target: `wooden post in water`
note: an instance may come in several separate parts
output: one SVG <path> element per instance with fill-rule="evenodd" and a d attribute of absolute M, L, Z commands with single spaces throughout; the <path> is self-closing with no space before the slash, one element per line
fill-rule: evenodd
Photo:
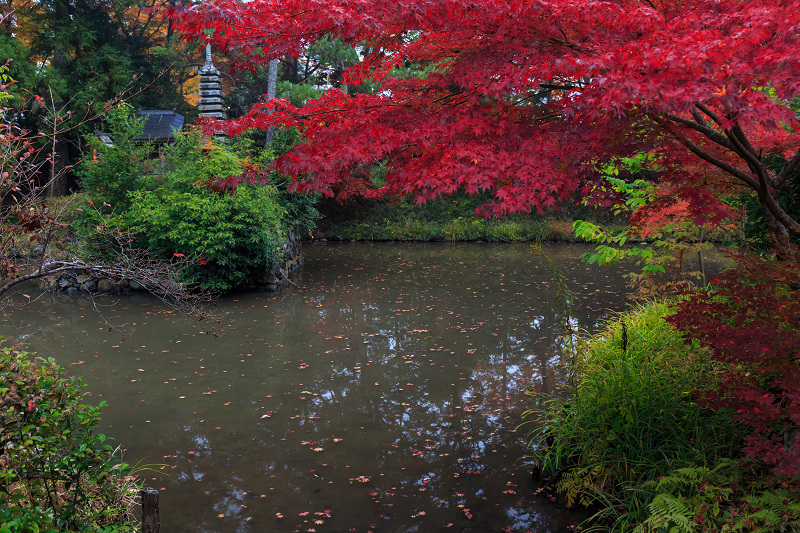
<path fill-rule="evenodd" d="M 158 501 L 158 490 L 151 488 L 144 488 L 140 490 L 142 510 L 142 518 L 141 522 L 142 526 L 141 533 L 159 533 L 160 529 L 159 504 Z"/>

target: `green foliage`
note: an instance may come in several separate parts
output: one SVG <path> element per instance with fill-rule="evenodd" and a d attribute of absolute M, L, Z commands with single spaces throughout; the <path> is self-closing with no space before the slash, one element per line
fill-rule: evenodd
<path fill-rule="evenodd" d="M 35 86 L 37 75 L 37 69 L 35 63 L 30 57 L 31 53 L 30 48 L 19 40 L 6 34 L 0 35 L 0 58 L 4 58 L 8 61 L 2 70 L 11 77 L 8 79 L 4 79 L 3 84 L 9 83 L 12 77 L 15 83 L 6 90 L 14 96 L 13 104 L 18 105 L 24 101 L 25 96 L 21 94 L 20 87 L 26 88 Z"/>
<path fill-rule="evenodd" d="M 142 130 L 144 121 L 135 117 L 132 107 L 127 104 L 121 104 L 107 111 L 105 121 L 113 146 L 109 147 L 96 135 L 89 135 L 88 141 L 93 151 L 92 158 L 79 167 L 78 174 L 82 181 L 83 189 L 94 197 L 101 199 L 120 211 L 130 207 L 129 195 L 144 185 L 142 177 L 155 171 L 156 161 L 151 160 L 149 156 L 152 146 L 148 144 L 138 143 L 134 139 Z"/>
<path fill-rule="evenodd" d="M 242 285 L 251 273 L 268 269 L 285 234 L 285 209 L 278 200 L 278 191 L 274 186 L 242 185 L 232 194 L 214 191 L 205 185 L 214 179 L 243 173 L 242 163 L 234 154 L 220 147 L 203 153 L 198 135 L 179 136 L 176 145 L 166 149 L 163 174 L 149 177 L 147 186 L 130 194 L 130 208 L 122 214 L 125 227 L 134 234 L 141 245 L 166 260 L 178 253 L 194 259 L 184 271 L 184 280 L 204 290 L 228 290 Z"/>
<path fill-rule="evenodd" d="M 576 220 L 573 226 L 575 236 L 588 242 L 599 243 L 594 252 L 589 252 L 581 256 L 585 261 L 601 265 L 617 263 L 624 260 L 633 260 L 642 270 L 628 274 L 632 286 L 636 288 L 640 297 L 660 296 L 668 292 L 693 286 L 695 279 L 704 282 L 702 268 L 697 271 L 685 269 L 687 260 L 702 257 L 702 253 L 714 246 L 703 237 L 703 228 L 697 226 L 677 213 L 659 214 L 659 207 L 653 208 L 654 216 L 646 212 L 658 201 L 658 186 L 653 182 L 638 178 L 627 181 L 618 177 L 621 165 L 630 176 L 643 175 L 648 165 L 648 154 L 640 154 L 634 157 L 621 159 L 604 167 L 605 184 L 598 187 L 602 194 L 612 193 L 622 199 L 612 207 L 615 215 L 626 213 L 635 216 L 643 213 L 653 219 L 627 226 L 621 230 L 610 230 L 590 221 Z"/>
<path fill-rule="evenodd" d="M 33 360 L 30 354 L 7 348 L 0 348 L 0 489 L 0 533 L 73 531 L 90 532 L 134 531 L 129 511 L 135 491 L 128 466 L 120 462 L 105 436 L 93 432 L 100 419 L 98 407 L 84 404 L 79 379 L 65 377 L 53 360 Z"/>
<path fill-rule="evenodd" d="M 277 200 L 277 192 L 274 187 L 240 186 L 234 195 L 220 194 L 196 185 L 188 185 L 192 190 L 180 191 L 180 184 L 177 190 L 168 188 L 155 191 L 139 191 L 133 195 L 131 208 L 125 215 L 127 227 L 134 232 L 145 247 L 165 258 L 178 254 L 193 257 L 192 261 L 183 273 L 185 281 L 204 290 L 227 290 L 240 286 L 252 272 L 268 270 L 285 234 L 282 223 L 284 210 Z"/>
<path fill-rule="evenodd" d="M 552 440 L 548 447 L 533 447 L 533 457 L 541 463 L 544 472 L 562 476 L 555 487 L 565 496 L 567 504 L 601 505 L 597 517 L 616 531 L 624 531 L 638 523 L 654 495 L 645 483 L 670 474 L 677 468 L 711 464 L 720 458 L 729 457 L 738 450 L 739 435 L 728 413 L 701 407 L 695 400 L 692 392 L 716 380 L 708 354 L 694 345 L 687 345 L 679 333 L 662 319 L 668 312 L 667 304 L 657 303 L 610 321 L 606 328 L 586 343 L 577 344 L 581 348 L 576 357 L 576 389 L 573 398 L 545 398 L 541 405 L 527 414 L 537 417 L 535 428 L 530 434 L 532 444 Z"/>
<path fill-rule="evenodd" d="M 574 239 L 571 230 L 571 224 L 557 219 L 540 219 L 536 217 L 515 216 L 503 219 L 485 219 L 474 216 L 475 209 L 486 203 L 486 198 L 479 196 L 454 195 L 431 201 L 421 206 L 406 198 L 390 202 L 366 200 L 355 201 L 342 205 L 326 199 L 319 206 L 324 215 L 317 237 L 333 240 L 375 240 L 468 241 L 509 242 L 554 240 L 559 241 L 569 241 Z"/>
<path fill-rule="evenodd" d="M 325 92 L 314 86 L 303 84 L 295 84 L 287 81 L 283 81 L 277 84 L 277 97 L 289 100 L 291 104 L 298 107 L 302 107 L 308 100 L 314 99 L 319 97 Z"/>
<path fill-rule="evenodd" d="M 748 464 L 738 461 L 723 459 L 711 467 L 692 467 L 678 469 L 672 474 L 648 483 L 656 495 L 648 506 L 648 517 L 634 529 L 634 533 L 666 532 L 673 533 L 720 532 L 765 533 L 796 531 L 800 528 L 800 499 L 796 491 L 768 485 L 769 475 L 761 477 L 762 472 L 755 471 Z"/>
<path fill-rule="evenodd" d="M 240 174 L 254 165 L 236 153 L 249 151 L 247 139 L 229 148 L 216 145 L 204 146 L 200 134 L 178 134 L 175 145 L 161 148 L 158 158 L 150 158 L 153 146 L 136 144 L 133 140 L 140 127 L 128 107 L 112 110 L 108 119 L 114 138 L 114 148 L 100 147 L 101 157 L 83 164 L 84 185 L 94 206 L 83 206 L 82 224 L 91 253 L 102 250 L 110 243 L 97 241 L 95 228 L 112 229 L 120 235 L 132 235 L 136 246 L 148 250 L 165 261 L 177 256 L 191 258 L 183 272 L 183 281 L 204 290 L 229 290 L 243 285 L 249 276 L 272 268 L 278 250 L 289 230 L 298 227 L 306 231 L 312 227 L 316 218 L 313 198 L 288 194 L 274 185 L 245 184 L 230 190 L 213 187 L 217 181 Z"/>

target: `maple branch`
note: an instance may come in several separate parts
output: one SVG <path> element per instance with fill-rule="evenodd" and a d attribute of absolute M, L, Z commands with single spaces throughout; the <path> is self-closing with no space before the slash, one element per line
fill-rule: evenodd
<path fill-rule="evenodd" d="M 695 120 L 693 121 L 674 115 L 669 114 L 665 115 L 671 120 L 693 129 L 703 134 L 710 140 L 737 153 L 746 162 L 753 173 L 761 177 L 768 178 L 768 172 L 755 150 L 737 123 L 723 135 L 708 125 L 698 111 L 699 108 L 715 122 L 719 119 L 707 108 L 701 104 L 695 104 L 695 108 L 690 111 Z M 743 177 L 735 174 L 739 179 Z"/>
<path fill-rule="evenodd" d="M 697 121 L 693 121 L 671 114 L 665 114 L 664 116 L 670 120 L 678 123 L 700 132 L 712 141 L 724 147 L 735 151 L 735 148 L 731 142 L 723 135 L 706 124 L 699 115 L 694 119 Z"/>
<path fill-rule="evenodd" d="M 731 129 L 726 130 L 726 134 L 731 140 L 737 148 L 737 152 L 745 159 L 752 171 L 759 176 L 759 180 L 764 182 L 765 186 L 769 175 L 768 171 L 753 147 L 740 127 L 737 122 Z"/>
<path fill-rule="evenodd" d="M 785 234 L 787 230 L 795 237 L 800 237 L 800 224 L 791 217 L 779 204 L 775 198 L 767 182 L 766 176 L 759 176 L 761 185 L 756 191 L 759 199 L 763 207 L 766 208 L 767 214 L 773 216 L 774 220 L 783 225 L 783 230 L 776 230 L 769 221 L 768 216 L 768 224 L 778 235 Z"/>
<path fill-rule="evenodd" d="M 553 90 L 566 90 L 583 89 L 582 85 L 577 85 L 573 84 L 569 85 L 559 85 L 555 84 L 541 83 L 539 86 L 544 89 Z"/>
<path fill-rule="evenodd" d="M 727 172 L 745 183 L 751 188 L 756 191 L 760 190 L 759 182 L 754 179 L 742 170 L 706 152 L 701 149 L 687 138 L 676 137 L 677 139 L 693 153 L 707 162 Z"/>
<path fill-rule="evenodd" d="M 718 116 L 706 106 L 699 102 L 695 102 L 693 106 L 699 109 L 716 123 L 721 126 L 721 122 Z"/>
<path fill-rule="evenodd" d="M 786 163 L 774 179 L 772 185 L 776 188 L 780 188 L 792 172 L 800 166 L 800 148 L 799 148 L 792 157 L 788 159 Z"/>

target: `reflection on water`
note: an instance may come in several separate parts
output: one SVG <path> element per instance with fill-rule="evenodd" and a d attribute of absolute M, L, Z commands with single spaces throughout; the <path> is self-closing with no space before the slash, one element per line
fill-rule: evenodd
<path fill-rule="evenodd" d="M 530 406 L 527 389 L 558 391 L 564 380 L 551 279 L 542 259 L 527 245 L 454 244 L 319 244 L 306 246 L 306 267 L 297 285 L 275 294 L 243 294 L 223 298 L 217 307 L 219 337 L 203 334 L 205 325 L 192 325 L 146 296 L 102 297 L 96 301 L 108 323 L 125 324 L 125 334 L 111 333 L 89 299 L 45 295 L 3 325 L 3 334 L 55 359 L 83 378 L 94 399 L 107 401 L 101 430 L 126 447 L 125 460 L 140 465 L 147 484 L 161 490 L 162 523 L 164 532 L 365 531 L 413 532 L 448 531 L 562 531 L 580 518 L 533 496 L 531 478 L 518 460 L 524 453 L 524 430 L 517 430 L 521 413 Z M 548 247 L 547 252 L 569 278 L 577 298 L 574 318 L 582 328 L 592 328 L 624 303 L 624 284 L 618 270 L 585 265 L 577 259 L 584 247 Z"/>

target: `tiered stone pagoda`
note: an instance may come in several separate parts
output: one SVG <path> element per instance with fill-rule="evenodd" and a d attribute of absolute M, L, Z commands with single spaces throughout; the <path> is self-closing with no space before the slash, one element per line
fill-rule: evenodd
<path fill-rule="evenodd" d="M 199 90 L 200 99 L 199 104 L 199 115 L 202 117 L 213 117 L 219 119 L 224 119 L 223 104 L 219 70 L 213 64 L 211 54 L 211 45 L 207 42 L 205 50 L 205 62 L 198 72 L 200 77 Z"/>

